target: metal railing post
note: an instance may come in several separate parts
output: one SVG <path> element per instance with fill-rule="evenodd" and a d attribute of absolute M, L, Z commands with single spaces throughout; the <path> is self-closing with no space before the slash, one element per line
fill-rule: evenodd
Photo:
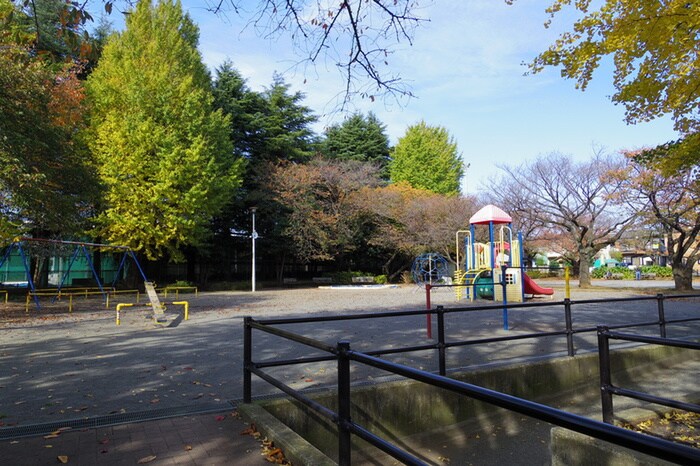
<path fill-rule="evenodd" d="M 502 294 L 503 302 L 503 330 L 509 330 L 508 317 L 507 289 L 507 265 L 503 265 L 501 268 L 502 277 L 501 275 Z M 495 298 L 495 284 L 494 286 L 494 300 Z"/>
<path fill-rule="evenodd" d="M 431 311 L 431 294 L 432 284 L 425 284 L 426 294 L 426 310 Z M 427 338 L 432 338 L 432 317 L 429 311 L 426 315 L 426 320 Z"/>
<path fill-rule="evenodd" d="M 575 351 L 573 337 L 572 312 L 571 314 L 571 300 L 568 298 L 564 298 L 565 321 L 566 329 L 567 347 L 568 355 L 571 357 L 575 356 Z"/>
<path fill-rule="evenodd" d="M 439 374 L 445 377 L 446 373 L 446 356 L 445 335 L 444 314 L 444 310 L 443 306 L 437 306 L 436 310 L 437 314 L 438 332 L 438 342 L 439 364 Z"/>
<path fill-rule="evenodd" d="M 666 338 L 666 324 L 664 306 L 664 295 L 660 293 L 656 294 L 657 302 L 659 320 L 660 334 L 661 338 Z"/>
<path fill-rule="evenodd" d="M 599 364 L 601 398 L 602 414 L 603 422 L 613 425 L 613 403 L 612 394 L 609 389 L 612 387 L 611 380 L 611 375 L 609 347 L 609 340 L 608 336 L 609 330 L 607 326 L 597 326 L 598 342 Z"/>
<path fill-rule="evenodd" d="M 346 341 L 341 341 L 337 343 L 338 368 L 338 426 L 339 448 L 339 466 L 351 466 L 351 433 L 348 424 L 351 420 L 350 415 L 351 402 L 350 397 L 350 361 L 346 353 L 350 350 L 350 343 Z"/>
<path fill-rule="evenodd" d="M 252 361 L 252 328 L 250 324 L 252 318 L 248 316 L 244 318 L 244 348 L 243 355 L 244 359 L 243 364 L 243 399 L 244 403 L 251 403 L 252 399 L 252 375 L 251 371 Z"/>

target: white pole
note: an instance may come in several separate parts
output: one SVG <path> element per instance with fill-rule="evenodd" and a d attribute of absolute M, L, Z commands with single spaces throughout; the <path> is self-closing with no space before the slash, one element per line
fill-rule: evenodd
<path fill-rule="evenodd" d="M 251 234 L 252 240 L 252 292 L 256 292 L 256 250 L 255 245 L 257 235 L 255 227 L 255 216 L 256 208 L 252 206 L 251 210 L 252 218 L 252 236 Z"/>

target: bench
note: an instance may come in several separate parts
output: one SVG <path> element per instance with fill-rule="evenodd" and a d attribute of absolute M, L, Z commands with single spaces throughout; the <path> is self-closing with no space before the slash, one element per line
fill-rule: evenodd
<path fill-rule="evenodd" d="M 374 283 L 374 277 L 370 276 L 359 276 L 357 277 L 352 277 L 352 282 L 355 283 L 360 283 L 369 284 Z"/>
<path fill-rule="evenodd" d="M 656 279 L 656 274 L 654 273 L 642 273 L 640 278 L 643 279 L 649 279 L 651 280 Z"/>
<path fill-rule="evenodd" d="M 296 284 L 297 283 L 297 279 L 295 278 L 283 278 L 283 284 L 288 285 L 292 284 Z"/>
<path fill-rule="evenodd" d="M 315 283 L 320 283 L 329 284 L 333 281 L 331 277 L 313 277 L 312 280 Z"/>

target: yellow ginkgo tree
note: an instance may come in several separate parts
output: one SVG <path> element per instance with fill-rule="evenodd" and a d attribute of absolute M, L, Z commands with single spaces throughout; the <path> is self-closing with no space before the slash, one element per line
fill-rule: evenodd
<path fill-rule="evenodd" d="M 98 66 L 87 82 L 93 108 L 89 139 L 104 190 L 102 209 L 96 220 L 99 235 L 112 243 L 127 245 L 153 259 L 164 257 L 180 259 L 183 246 L 198 246 L 207 238 L 211 221 L 233 196 L 240 183 L 243 166 L 242 159 L 233 157 L 233 148 L 228 136 L 228 118 L 213 109 L 210 77 L 197 49 L 198 29 L 183 11 L 179 2 L 164 0 L 155 5 L 148 0 L 142 0 L 127 17 L 126 30 L 109 38 Z"/>
<path fill-rule="evenodd" d="M 562 33 L 550 47 L 534 59 L 530 65 L 531 71 L 538 72 L 549 66 L 559 67 L 564 78 L 575 79 L 577 88 L 586 89 L 601 61 L 609 57 L 614 61 L 613 81 L 616 91 L 612 96 L 613 102 L 624 105 L 626 112 L 626 121 L 632 124 L 649 120 L 668 114 L 672 116 L 677 130 L 684 134 L 696 133 L 700 128 L 700 72 L 700 5 L 697 1 L 679 0 L 606 0 L 602 2 L 587 0 L 555 0 L 547 10 L 553 19 L 561 10 L 569 8 L 577 9 L 580 15 L 570 31 Z"/>

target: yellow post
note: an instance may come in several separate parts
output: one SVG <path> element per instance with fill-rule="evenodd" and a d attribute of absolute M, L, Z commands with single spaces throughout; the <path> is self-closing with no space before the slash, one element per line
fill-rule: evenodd
<path fill-rule="evenodd" d="M 137 289 L 136 294 L 136 302 L 138 305 L 140 298 L 140 293 Z"/>
<path fill-rule="evenodd" d="M 28 315 L 29 307 L 30 297 L 30 293 L 28 292 L 26 298 L 25 307 L 25 311 Z"/>
<path fill-rule="evenodd" d="M 69 294 L 69 313 L 72 313 L 73 307 L 73 293 Z"/>
<path fill-rule="evenodd" d="M 183 305 L 184 307 L 184 320 L 188 320 L 189 318 L 189 305 L 188 301 L 180 301 L 176 302 L 173 302 L 174 305 Z"/>
<path fill-rule="evenodd" d="M 565 297 L 570 300 L 570 277 L 569 266 L 565 266 Z"/>
<path fill-rule="evenodd" d="M 109 292 L 106 297 L 106 303 L 105 308 L 108 309 L 109 307 Z"/>
<path fill-rule="evenodd" d="M 130 303 L 121 303 L 116 306 L 116 325 L 120 325 L 120 312 L 123 307 L 130 307 L 134 305 Z"/>

